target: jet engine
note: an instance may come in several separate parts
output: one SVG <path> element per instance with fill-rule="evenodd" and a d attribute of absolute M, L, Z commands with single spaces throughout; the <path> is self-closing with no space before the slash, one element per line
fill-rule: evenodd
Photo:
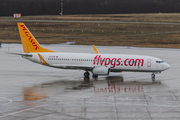
<path fill-rule="evenodd" d="M 109 71 L 110 71 L 108 67 L 104 66 L 100 66 L 102 67 L 95 67 L 92 72 L 94 76 L 95 75 L 109 75 Z"/>

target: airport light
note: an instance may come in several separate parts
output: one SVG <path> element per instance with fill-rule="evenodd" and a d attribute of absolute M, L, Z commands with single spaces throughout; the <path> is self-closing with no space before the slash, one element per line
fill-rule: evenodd
<path fill-rule="evenodd" d="M 61 13 L 60 13 L 62 17 L 63 15 L 63 0 L 61 0 Z"/>

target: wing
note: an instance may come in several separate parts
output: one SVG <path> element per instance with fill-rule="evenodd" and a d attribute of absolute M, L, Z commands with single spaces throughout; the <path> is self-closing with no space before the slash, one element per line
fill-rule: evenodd
<path fill-rule="evenodd" d="M 70 69 L 75 69 L 84 70 L 91 71 L 94 67 L 95 66 L 87 65 L 76 65 L 62 64 L 50 64 L 49 66 L 57 68 Z"/>

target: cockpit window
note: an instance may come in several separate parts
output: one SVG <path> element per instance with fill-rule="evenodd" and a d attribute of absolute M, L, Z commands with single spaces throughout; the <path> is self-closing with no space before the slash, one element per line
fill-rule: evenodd
<path fill-rule="evenodd" d="M 156 63 L 164 63 L 164 61 L 156 61 Z"/>

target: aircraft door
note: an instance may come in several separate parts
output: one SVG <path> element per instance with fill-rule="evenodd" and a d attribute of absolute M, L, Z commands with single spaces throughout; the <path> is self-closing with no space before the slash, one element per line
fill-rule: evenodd
<path fill-rule="evenodd" d="M 147 67 L 151 67 L 151 62 L 152 60 L 151 59 L 147 59 Z"/>

